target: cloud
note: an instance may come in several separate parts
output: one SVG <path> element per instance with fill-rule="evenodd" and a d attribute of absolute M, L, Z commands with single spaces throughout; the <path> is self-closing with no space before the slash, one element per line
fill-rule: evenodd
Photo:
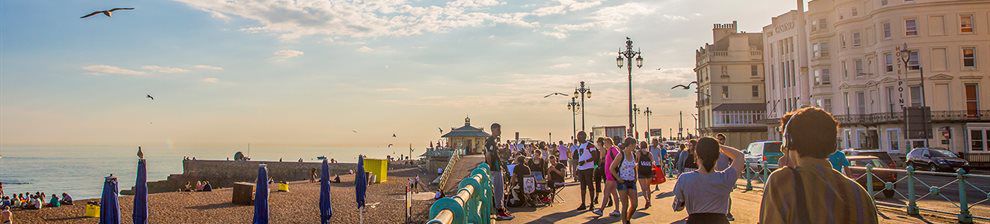
<path fill-rule="evenodd" d="M 220 80 L 218 78 L 212 77 L 207 77 L 200 80 L 200 81 L 204 83 L 211 84 L 215 84 L 219 83 Z"/>
<path fill-rule="evenodd" d="M 274 58 L 279 60 L 283 60 L 298 57 L 304 55 L 304 51 L 294 50 L 279 50 L 275 52 L 274 51 L 273 56 Z"/>
<path fill-rule="evenodd" d="M 410 90 L 408 88 L 398 87 L 388 87 L 386 88 L 378 88 L 373 90 L 376 92 L 406 92 Z"/>
<path fill-rule="evenodd" d="M 688 18 L 683 16 L 675 15 L 664 14 L 662 17 L 665 21 L 675 22 L 678 21 L 686 21 L 690 20 Z"/>
<path fill-rule="evenodd" d="M 558 0 L 559 4 L 555 5 L 538 8 L 532 11 L 533 16 L 543 16 L 565 14 L 572 11 L 577 11 L 593 7 L 600 5 L 603 2 L 600 0 L 582 1 L 568 0 Z"/>
<path fill-rule="evenodd" d="M 189 72 L 189 70 L 187 69 L 175 67 L 170 67 L 154 65 L 145 65 L 147 66 L 142 66 L 141 69 L 151 72 L 156 73 L 172 74 L 183 73 Z"/>
<path fill-rule="evenodd" d="M 601 8 L 592 13 L 587 17 L 585 22 L 568 24 L 556 24 L 550 26 L 550 30 L 542 32 L 543 34 L 560 39 L 567 38 L 570 33 L 576 31 L 584 31 L 597 28 L 599 29 L 612 28 L 615 30 L 624 30 L 624 27 L 616 27 L 627 23 L 634 18 L 652 14 L 657 10 L 654 6 L 634 2 L 619 5 Z"/>
<path fill-rule="evenodd" d="M 237 18 L 253 22 L 252 26 L 240 29 L 245 32 L 272 34 L 283 40 L 293 40 L 309 36 L 355 39 L 375 37 L 414 36 L 429 33 L 440 33 L 460 28 L 502 24 L 524 27 L 535 27 L 537 23 L 525 21 L 527 13 L 515 12 L 486 12 L 485 10 L 505 3 L 493 0 L 457 0 L 444 4 L 422 5 L 414 5 L 404 1 L 342 1 L 308 0 L 289 1 L 273 0 L 241 1 L 215 0 L 176 0 L 195 9 L 205 12 L 218 19 Z"/>
<path fill-rule="evenodd" d="M 558 64 L 555 64 L 550 67 L 553 68 L 558 69 L 563 68 L 567 68 L 572 66 L 572 64 L 570 63 L 562 63 Z"/>
<path fill-rule="evenodd" d="M 88 65 L 81 68 L 90 74 L 97 75 L 113 75 L 134 76 L 145 76 L 147 73 L 139 71 L 108 65 Z"/>
<path fill-rule="evenodd" d="M 363 53 L 369 53 L 375 50 L 371 48 L 366 46 L 361 46 L 361 47 L 356 49 L 356 51 Z"/>
<path fill-rule="evenodd" d="M 223 67 L 208 65 L 196 65 L 192 68 L 199 70 L 204 70 L 217 71 L 221 71 L 225 69 Z"/>

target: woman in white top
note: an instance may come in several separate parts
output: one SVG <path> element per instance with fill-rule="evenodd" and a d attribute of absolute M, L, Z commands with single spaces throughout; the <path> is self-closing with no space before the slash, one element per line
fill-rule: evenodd
<path fill-rule="evenodd" d="M 631 218 L 637 207 L 637 188 L 636 190 L 637 181 L 638 161 L 636 155 L 637 140 L 628 136 L 623 142 L 623 151 L 617 155 L 612 162 L 608 171 L 612 173 L 612 175 L 615 179 L 618 192 L 622 208 L 621 211 L 621 219 L 623 224 L 630 223 Z"/>

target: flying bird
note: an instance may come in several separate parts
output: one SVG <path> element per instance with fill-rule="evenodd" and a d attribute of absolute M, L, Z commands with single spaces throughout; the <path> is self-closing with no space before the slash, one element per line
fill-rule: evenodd
<path fill-rule="evenodd" d="M 556 95 L 568 96 L 570 95 L 562 93 L 556 92 L 549 94 L 545 96 L 544 97 L 544 98 L 548 98 L 548 97 Z"/>
<path fill-rule="evenodd" d="M 679 88 L 686 89 L 684 90 L 690 89 L 691 84 L 696 85 L 698 84 L 697 81 L 692 81 L 692 82 L 686 85 L 683 85 L 679 84 L 672 87 L 671 89 L 675 89 Z"/>
<path fill-rule="evenodd" d="M 393 144 L 388 144 L 387 147 L 389 148 L 393 146 Z"/>
<path fill-rule="evenodd" d="M 147 98 L 151 100 L 154 100 L 154 97 L 149 94 L 147 94 L 146 97 Z"/>
<path fill-rule="evenodd" d="M 442 128 L 438 128 L 439 132 L 442 134 L 443 133 L 443 129 Z"/>
<path fill-rule="evenodd" d="M 135 8 L 113 8 L 109 10 L 97 11 L 95 11 L 91 13 L 81 17 L 79 18 L 85 18 L 93 16 L 101 13 L 107 16 L 108 17 L 112 17 L 113 11 L 122 10 L 132 10 Z"/>
<path fill-rule="evenodd" d="M 392 137 L 395 138 L 397 137 L 397 135 L 393 133 Z"/>
<path fill-rule="evenodd" d="M 353 134 L 354 133 L 358 133 L 358 131 L 354 129 L 352 129 Z"/>

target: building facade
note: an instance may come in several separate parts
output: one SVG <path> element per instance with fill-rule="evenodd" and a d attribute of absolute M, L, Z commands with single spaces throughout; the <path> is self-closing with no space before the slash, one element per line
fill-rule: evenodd
<path fill-rule="evenodd" d="M 730 24 L 714 24 L 713 29 L 713 43 L 705 45 L 696 51 L 696 64 L 695 71 L 698 84 L 698 100 L 697 104 L 699 121 L 699 131 L 702 136 L 709 136 L 718 133 L 726 134 L 728 145 L 741 148 L 747 146 L 751 142 L 766 139 L 766 133 L 765 126 L 760 122 L 765 118 L 763 52 L 763 38 L 761 33 L 738 32 L 738 25 L 735 21 Z"/>
<path fill-rule="evenodd" d="M 990 130 L 990 95 L 985 92 L 990 88 L 990 0 L 814 0 L 808 3 L 808 10 L 799 9 L 777 17 L 770 26 L 763 28 L 782 26 L 786 20 L 795 21 L 802 20 L 807 40 L 802 41 L 799 34 L 780 32 L 768 35 L 766 41 L 778 40 L 788 35 L 798 37 L 796 46 L 805 45 L 806 66 L 797 66 L 798 74 L 806 78 L 803 83 L 800 78 L 794 87 L 810 89 L 808 104 L 787 105 L 784 109 L 768 112 L 768 131 L 779 125 L 775 120 L 785 111 L 807 105 L 822 107 L 835 115 L 841 124 L 839 147 L 846 148 L 885 150 L 892 154 L 906 154 L 911 148 L 924 146 L 941 147 L 963 153 L 988 153 Z M 933 139 L 905 139 L 904 108 L 923 105 L 931 108 Z M 778 97 L 775 89 L 770 86 L 772 94 L 768 94 L 768 106 L 778 100 L 786 100 L 795 90 L 781 89 Z M 788 76 L 778 68 L 769 70 L 768 80 L 779 80 Z M 765 54 L 769 61 L 779 62 L 785 55 Z M 904 45 L 907 50 L 902 54 L 900 50 Z M 780 138 L 771 133 L 769 138 Z M 788 58 L 800 60 L 800 56 Z"/>
<path fill-rule="evenodd" d="M 464 126 L 457 128 L 451 128 L 451 131 L 441 137 L 445 138 L 449 148 L 457 150 L 464 150 L 466 154 L 484 154 L 484 143 L 487 138 L 491 136 L 489 133 L 485 132 L 483 128 L 471 127 L 470 118 L 465 118 Z"/>

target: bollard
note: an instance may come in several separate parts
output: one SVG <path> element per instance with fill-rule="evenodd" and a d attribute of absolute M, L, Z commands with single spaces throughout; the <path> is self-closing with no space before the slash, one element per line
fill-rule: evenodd
<path fill-rule="evenodd" d="M 762 171 L 761 181 L 765 183 L 768 179 L 768 168 L 765 160 L 760 163 L 762 164 L 762 168 L 761 173 Z"/>
<path fill-rule="evenodd" d="M 866 165 L 866 187 L 868 194 L 871 198 L 874 197 L 874 192 L 872 182 L 873 184 L 873 174 L 872 176 L 873 164 L 871 163 Z"/>
<path fill-rule="evenodd" d="M 916 203 L 916 196 L 914 184 L 914 173 L 915 169 L 914 169 L 913 165 L 908 165 L 906 168 L 907 171 L 908 199 L 907 211 L 908 215 L 919 215 L 919 210 Z"/>
<path fill-rule="evenodd" d="M 957 174 L 959 190 L 959 201 L 960 213 L 957 215 L 959 223 L 973 223 L 973 218 L 969 211 L 967 198 L 966 191 L 966 173 L 964 169 L 961 168 L 957 169 Z"/>
<path fill-rule="evenodd" d="M 750 167 L 749 163 L 751 163 L 747 160 L 746 161 L 745 170 L 746 180 L 747 178 L 746 190 L 749 191 L 753 190 L 752 181 L 752 176 Z"/>

